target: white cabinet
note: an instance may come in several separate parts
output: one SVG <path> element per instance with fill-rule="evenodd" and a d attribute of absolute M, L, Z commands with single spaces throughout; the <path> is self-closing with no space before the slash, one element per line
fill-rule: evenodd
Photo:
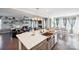
<path fill-rule="evenodd" d="M 51 50 L 51 49 L 57 42 L 57 35 L 53 36 L 48 40 L 48 49 Z"/>

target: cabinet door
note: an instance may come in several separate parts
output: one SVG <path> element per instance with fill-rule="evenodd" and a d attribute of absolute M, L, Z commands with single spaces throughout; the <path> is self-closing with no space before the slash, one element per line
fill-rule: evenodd
<path fill-rule="evenodd" d="M 55 40 L 52 36 L 48 42 L 48 48 L 49 50 L 53 47 L 55 43 Z"/>
<path fill-rule="evenodd" d="M 58 40 L 57 37 L 57 33 L 56 33 L 54 38 L 55 40 L 55 44 L 56 44 Z"/>
<path fill-rule="evenodd" d="M 51 49 L 53 47 L 55 43 L 55 39 L 53 38 L 51 38 L 50 47 Z"/>
<path fill-rule="evenodd" d="M 48 49 L 50 49 L 56 44 L 58 40 L 57 37 L 57 33 L 53 35 L 48 41 Z"/>
<path fill-rule="evenodd" d="M 48 49 L 51 50 L 51 38 L 48 42 Z"/>

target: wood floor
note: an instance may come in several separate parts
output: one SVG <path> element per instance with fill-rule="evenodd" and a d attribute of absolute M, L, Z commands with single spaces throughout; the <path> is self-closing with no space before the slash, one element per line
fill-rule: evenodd
<path fill-rule="evenodd" d="M 11 38 L 11 34 L 9 33 L 4 33 L 6 34 L 1 34 L 0 37 L 0 50 L 17 50 L 18 48 L 18 42 L 17 38 Z"/>
<path fill-rule="evenodd" d="M 9 33 L 4 33 L 6 34 L 1 34 L 0 37 L 0 50 L 18 50 L 18 39 L 16 38 L 12 38 L 11 40 L 11 34 Z M 78 40 L 75 38 L 70 37 L 72 38 L 70 39 L 59 39 L 57 43 L 52 49 L 53 50 L 78 50 L 79 48 L 79 40 Z"/>
<path fill-rule="evenodd" d="M 74 36 L 71 35 L 69 36 L 65 39 L 58 39 L 58 42 L 53 49 L 54 50 L 79 50 L 79 36 L 77 35 L 72 35 Z"/>

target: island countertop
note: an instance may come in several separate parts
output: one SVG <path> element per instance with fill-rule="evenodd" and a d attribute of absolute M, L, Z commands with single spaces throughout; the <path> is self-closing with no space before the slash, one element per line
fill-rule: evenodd
<path fill-rule="evenodd" d="M 48 37 L 41 34 L 39 30 L 35 31 L 34 35 L 33 36 L 33 32 L 27 32 L 20 34 L 16 35 L 21 43 L 28 49 L 30 49 L 37 45 L 48 38 Z"/>

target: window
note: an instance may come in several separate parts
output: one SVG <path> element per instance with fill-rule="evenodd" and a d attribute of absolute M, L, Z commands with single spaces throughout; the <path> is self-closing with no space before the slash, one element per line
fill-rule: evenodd
<path fill-rule="evenodd" d="M 79 17 L 76 17 L 75 25 L 73 27 L 73 31 L 74 33 L 78 33 L 79 35 Z M 59 23 L 58 27 L 61 29 L 62 28 L 64 28 L 63 19 L 64 18 L 59 18 Z M 69 32 L 71 28 L 71 27 L 69 23 L 68 19 L 67 18 L 67 23 L 66 28 L 68 31 Z M 55 19 L 52 19 L 51 24 L 52 27 L 56 27 Z"/>

